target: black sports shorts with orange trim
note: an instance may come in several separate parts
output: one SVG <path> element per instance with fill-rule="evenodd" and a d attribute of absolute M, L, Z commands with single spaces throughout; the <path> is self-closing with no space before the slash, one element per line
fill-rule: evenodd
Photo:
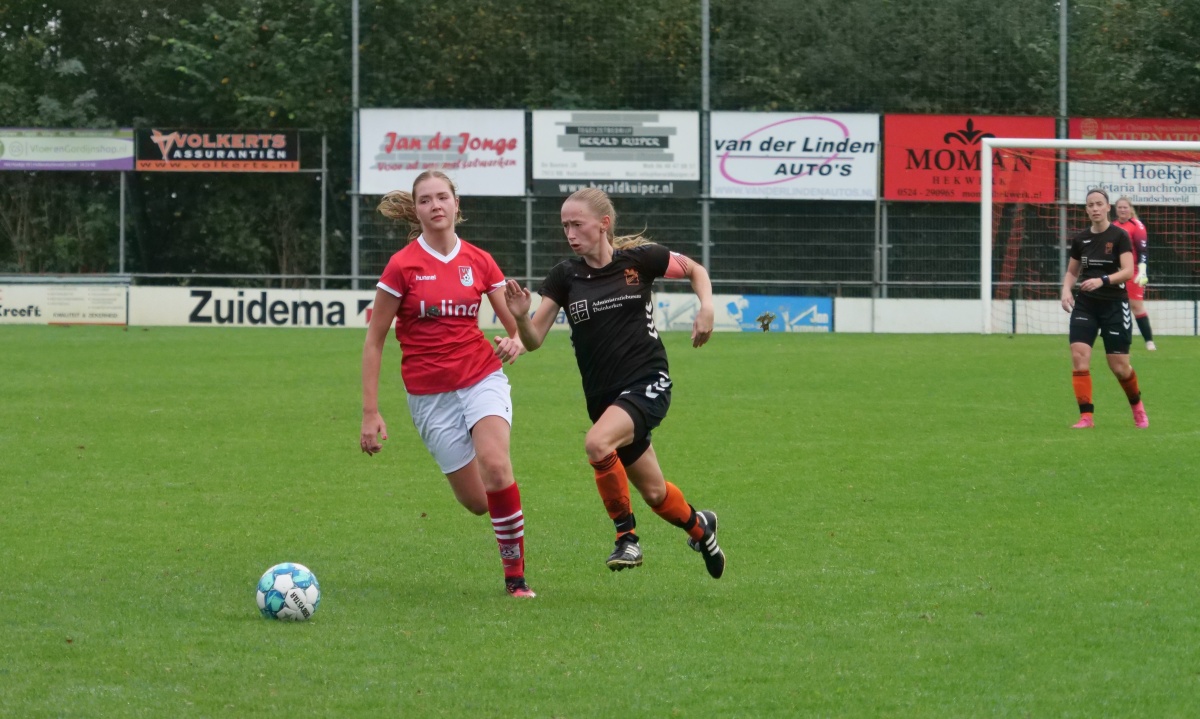
<path fill-rule="evenodd" d="M 666 372 L 660 371 L 654 375 L 633 383 L 628 387 L 588 399 L 587 406 L 589 417 L 594 424 L 609 406 L 618 406 L 630 416 L 634 423 L 633 442 L 616 450 L 623 465 L 627 467 L 641 457 L 650 445 L 651 431 L 661 424 L 669 409 L 672 383 Z"/>
<path fill-rule="evenodd" d="M 1070 317 L 1069 336 L 1069 343 L 1083 343 L 1093 347 L 1097 332 L 1102 336 L 1106 354 L 1128 354 L 1132 341 L 1132 314 L 1127 300 L 1102 300 L 1080 293 Z"/>

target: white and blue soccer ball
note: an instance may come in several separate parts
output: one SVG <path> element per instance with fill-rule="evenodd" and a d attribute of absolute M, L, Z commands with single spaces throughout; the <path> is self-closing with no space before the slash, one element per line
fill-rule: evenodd
<path fill-rule="evenodd" d="M 308 620 L 318 609 L 321 596 L 319 584 L 314 574 L 306 567 L 298 563 L 285 562 L 272 567 L 263 574 L 257 585 L 256 600 L 262 616 L 269 619 L 300 621 Z"/>

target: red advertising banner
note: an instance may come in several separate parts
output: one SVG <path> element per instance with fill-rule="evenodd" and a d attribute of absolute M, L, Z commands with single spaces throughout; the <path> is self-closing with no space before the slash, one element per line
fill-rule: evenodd
<path fill-rule="evenodd" d="M 144 171 L 221 172 L 295 172 L 300 170 L 299 133 L 295 130 L 264 131 L 260 132 L 164 130 L 156 129 L 138 130 L 136 134 L 136 170 Z"/>
<path fill-rule="evenodd" d="M 1069 137 L 1073 139 L 1106 140 L 1173 141 L 1200 141 L 1200 119 L 1124 118 L 1070 118 L 1069 123 Z M 1077 150 L 1070 153 L 1071 159 L 1090 160 L 1103 159 L 1115 161 L 1178 161 L 1178 155 L 1135 151 L 1123 151 Z"/>
<path fill-rule="evenodd" d="M 984 138 L 1055 138 L 1055 119 L 1050 117 L 978 116 L 963 115 L 886 115 L 884 119 L 884 199 L 913 201 L 976 202 L 980 199 L 981 143 Z M 993 164 L 994 183 L 993 194 L 997 201 L 1049 203 L 1055 199 L 1055 167 L 1053 150 L 1025 150 L 1016 156 L 997 154 Z"/>

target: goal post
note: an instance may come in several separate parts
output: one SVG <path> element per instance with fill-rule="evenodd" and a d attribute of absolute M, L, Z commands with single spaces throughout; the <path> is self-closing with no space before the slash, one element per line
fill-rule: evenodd
<path fill-rule="evenodd" d="M 1191 248 L 1177 252 L 1188 269 L 1179 278 L 1200 277 L 1200 141 L 988 138 L 981 140 L 980 167 L 980 268 L 981 331 L 989 335 L 1008 323 L 1010 332 L 1018 332 L 1017 295 L 1010 294 L 1021 249 L 1019 239 L 1031 232 L 1024 219 L 1008 219 L 1010 244 L 1018 245 L 1005 250 L 1002 284 L 995 281 L 997 237 L 1004 209 L 1010 206 L 1042 208 L 1037 220 L 1044 231 L 1052 227 L 1062 239 L 1088 226 L 1081 209 L 1087 191 L 1099 186 L 1107 190 L 1114 205 L 1120 195 L 1131 194 L 1137 207 L 1152 206 L 1163 215 L 1172 207 L 1172 237 L 1177 237 L 1175 244 L 1192 242 Z M 1027 271 L 1047 291 L 1049 273 L 1044 261 L 1040 271 Z M 1193 296 L 1190 325 L 1200 326 L 1200 303 Z M 1020 174 L 1024 167 L 1027 177 L 1041 176 L 1040 191 L 1033 191 Z M 997 313 L 997 288 L 999 284 L 1011 309 Z M 1150 244 L 1154 248 L 1157 227 L 1149 226 Z M 1146 275 L 1152 278 L 1159 277 L 1152 262 Z M 1056 240 L 1059 253 L 1068 249 L 1060 238 Z M 1059 163 L 1067 163 L 1066 172 L 1059 172 Z M 1126 188 L 1152 188 L 1142 193 Z M 1028 213 L 1016 212 L 1019 218 L 1029 217 Z M 1053 299 L 1058 299 L 1058 289 L 1054 286 Z"/>

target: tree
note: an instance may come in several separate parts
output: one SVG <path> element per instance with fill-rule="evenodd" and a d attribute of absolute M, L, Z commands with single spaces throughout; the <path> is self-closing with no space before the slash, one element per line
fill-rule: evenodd
<path fill-rule="evenodd" d="M 350 3 L 346 0 L 218 0 L 150 5 L 115 0 L 13 0 L 0 5 L 0 126 L 232 129 L 314 128 L 301 150 L 316 151 L 320 132 L 328 136 L 334 188 L 330 227 L 348 237 L 350 142 Z M 1058 114 L 1058 4 L 1041 0 L 760 0 L 754 3 L 712 0 L 712 108 L 722 110 Z M 688 110 L 701 105 L 700 4 L 695 0 L 454 0 L 450 2 L 362 0 L 362 106 L 371 107 Z M 135 175 L 131 200 L 132 269 L 142 272 L 315 273 L 320 196 L 311 176 L 185 175 L 146 172 Z M 1070 109 L 1073 114 L 1200 117 L 1200 4 L 1192 0 L 1094 0 L 1070 3 Z M 0 173 L 0 268 L 19 271 L 96 271 L 116 269 L 117 182 L 111 173 Z M 349 266 L 345 245 L 333 244 L 334 261 Z"/>
<path fill-rule="evenodd" d="M 957 0 L 951 3 L 934 0 L 810 0 L 802 4 L 783 0 L 764 0 L 751 6 L 729 2 L 714 3 L 714 108 L 728 110 L 786 110 L 1026 114 L 1054 112 L 1057 82 L 1057 24 L 1052 6 L 1042 0 Z"/>
<path fill-rule="evenodd" d="M 1071 86 L 1071 113 L 1096 116 L 1167 117 L 1200 117 L 1200 4 L 1189 0 L 1161 0 L 1149 3 L 1110 0 L 1106 2 L 1073 5 L 1070 52 Z"/>
<path fill-rule="evenodd" d="M 0 244 L 0 268 L 18 272 L 61 272 L 102 271 L 110 268 L 107 238 L 115 236 L 118 222 L 115 178 L 91 173 L 6 173 L 0 173 L 0 228 L 7 241 Z M 66 10 L 43 5 L 25 4 L 0 9 L 0 125 L 23 127 L 107 128 L 116 126 L 102 106 L 101 89 L 93 85 L 86 56 L 81 57 L 67 39 Z"/>

